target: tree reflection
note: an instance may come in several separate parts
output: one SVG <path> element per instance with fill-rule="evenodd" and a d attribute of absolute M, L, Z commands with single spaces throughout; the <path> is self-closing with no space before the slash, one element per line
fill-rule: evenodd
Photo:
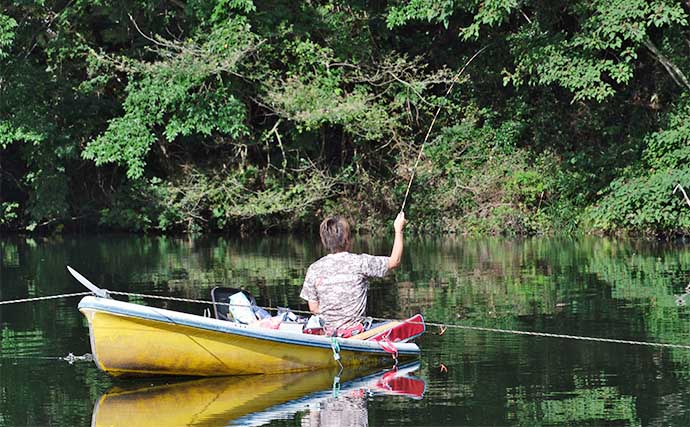
<path fill-rule="evenodd" d="M 673 343 L 690 343 L 690 303 L 680 307 L 676 302 L 690 281 L 690 249 L 681 244 L 585 237 L 578 239 L 540 238 L 511 240 L 496 238 L 468 240 L 449 237 L 427 239 L 415 236 L 407 244 L 402 266 L 393 277 L 371 283 L 368 313 L 378 317 L 405 317 L 421 311 L 427 320 L 456 324 Z M 509 424 L 523 418 L 527 424 L 569 425 L 564 419 L 578 407 L 590 408 L 591 417 L 580 414 L 583 423 L 648 424 L 657 419 L 687 426 L 690 407 L 683 398 L 690 375 L 690 351 L 637 347 L 448 330 L 443 336 L 433 327 L 419 341 L 426 373 L 433 386 L 419 406 L 398 404 L 391 398 L 365 408 L 387 422 L 404 412 L 400 423 L 447 424 L 448 416 L 483 424 Z M 62 238 L 0 238 L 0 296 L 3 300 L 81 291 L 81 287 L 64 270 L 69 263 L 100 286 L 114 290 L 209 300 L 209 290 L 216 285 L 243 287 L 256 294 L 260 305 L 300 308 L 299 291 L 307 266 L 322 254 L 316 237 L 265 237 L 241 240 L 218 237 L 186 238 L 137 236 L 66 236 Z M 2 358 L 80 354 L 90 351 L 87 330 L 73 299 L 0 307 L 0 424 L 78 424 L 90 416 L 91 404 L 112 382 L 89 364 L 81 365 L 76 376 L 72 369 L 55 369 L 49 365 L 16 366 Z M 391 242 L 358 236 L 355 251 L 385 253 Z M 200 314 L 204 305 L 142 299 L 147 304 Z M 320 407 L 301 408 L 293 417 L 321 419 Z M 331 389 L 331 375 L 318 390 Z M 448 367 L 449 373 L 438 373 L 439 362 Z M 602 401 L 607 409 L 603 412 L 594 411 Z M 606 380 L 593 381 L 599 375 Z"/>

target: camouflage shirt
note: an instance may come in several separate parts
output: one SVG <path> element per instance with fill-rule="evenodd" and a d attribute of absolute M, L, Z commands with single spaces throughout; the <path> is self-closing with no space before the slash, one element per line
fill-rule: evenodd
<path fill-rule="evenodd" d="M 300 297 L 308 301 L 318 302 L 321 318 L 326 322 L 326 326 L 332 328 L 346 328 L 357 324 L 365 314 L 369 277 L 384 277 L 388 271 L 389 256 L 373 256 L 365 254 L 353 254 L 346 251 L 327 255 L 312 264 L 307 271 Z"/>

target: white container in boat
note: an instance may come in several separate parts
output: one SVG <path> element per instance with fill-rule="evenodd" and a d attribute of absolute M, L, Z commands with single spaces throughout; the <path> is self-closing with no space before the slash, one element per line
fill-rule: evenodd
<path fill-rule="evenodd" d="M 253 312 L 250 302 L 244 293 L 238 292 L 229 297 L 229 310 L 232 314 L 235 320 L 239 321 L 243 323 L 248 324 L 256 321 L 256 317 Z"/>
<path fill-rule="evenodd" d="M 323 320 L 317 315 L 312 315 L 309 319 L 305 327 L 305 329 L 318 329 L 323 328 L 324 324 Z"/>

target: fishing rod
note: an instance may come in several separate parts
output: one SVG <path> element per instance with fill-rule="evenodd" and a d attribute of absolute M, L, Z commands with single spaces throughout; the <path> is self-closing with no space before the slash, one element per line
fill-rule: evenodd
<path fill-rule="evenodd" d="M 411 187 L 413 181 L 420 161 L 422 156 L 425 145 L 427 142 L 434 125 L 443 105 L 439 105 L 434 115 L 431 123 L 427 131 L 413 167 L 411 176 L 408 183 L 400 211 L 400 213 L 404 213 L 404 211 Z M 491 45 L 487 45 L 476 52 L 465 64 L 458 73 L 454 76 L 448 89 L 445 94 L 445 98 L 450 94 L 455 84 L 468 66 L 475 58 Z"/>

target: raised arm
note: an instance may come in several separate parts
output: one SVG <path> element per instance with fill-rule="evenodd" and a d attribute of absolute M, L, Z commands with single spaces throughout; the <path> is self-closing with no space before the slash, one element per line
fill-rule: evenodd
<path fill-rule="evenodd" d="M 407 222 L 405 219 L 404 212 L 400 212 L 397 216 L 394 223 L 395 234 L 395 238 L 388 265 L 389 270 L 395 269 L 400 265 L 403 252 L 403 230 Z"/>

